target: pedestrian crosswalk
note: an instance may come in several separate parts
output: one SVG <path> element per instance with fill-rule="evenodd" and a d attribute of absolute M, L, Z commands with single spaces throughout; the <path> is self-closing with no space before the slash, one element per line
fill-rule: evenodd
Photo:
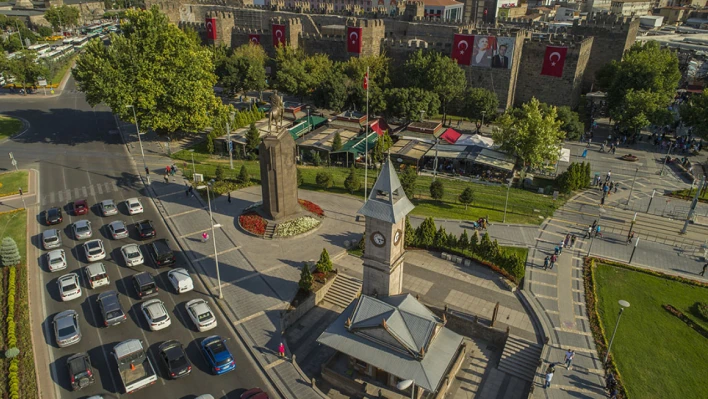
<path fill-rule="evenodd" d="M 41 205 L 63 204 L 72 201 L 80 199 L 84 199 L 90 196 L 98 196 L 112 193 L 124 190 L 133 189 L 133 180 L 125 184 L 125 181 L 113 181 L 111 182 L 96 183 L 91 185 L 59 190 L 48 193 L 43 193 L 41 201 Z"/>

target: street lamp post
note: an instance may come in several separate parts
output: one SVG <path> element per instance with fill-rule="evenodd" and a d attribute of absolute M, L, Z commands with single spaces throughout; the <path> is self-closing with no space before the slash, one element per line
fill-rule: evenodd
<path fill-rule="evenodd" d="M 667 155 L 664 160 L 661 171 L 660 172 L 660 176 L 663 176 L 665 167 L 668 159 L 670 155 L 670 153 L 672 149 L 674 144 L 672 143 L 671 143 L 668 150 Z"/>
<path fill-rule="evenodd" d="M 214 249 L 214 254 L 219 292 L 218 297 L 219 299 L 223 299 L 222 286 L 221 288 L 220 272 L 217 249 L 215 240 L 215 236 L 214 232 L 215 227 L 220 227 L 220 225 L 215 225 L 214 223 L 210 201 L 210 195 L 209 184 L 197 186 L 197 189 L 205 189 L 206 187 L 207 193 L 208 203 L 210 223 L 211 227 L 212 240 Z"/>
<path fill-rule="evenodd" d="M 505 205 L 503 219 L 503 223 L 505 223 L 506 216 L 507 212 L 508 201 L 510 189 L 511 186 L 513 181 L 513 177 L 508 179 L 510 180 L 509 181 L 507 187 L 507 191 Z"/>
<path fill-rule="evenodd" d="M 608 347 L 604 361 L 604 364 L 607 364 L 608 359 L 610 352 L 618 327 L 620 319 L 624 309 L 629 307 L 630 303 L 624 300 L 619 300 L 618 302 L 620 306 L 620 309 L 617 321 Z"/>
<path fill-rule="evenodd" d="M 632 182 L 632 183 L 629 195 L 627 201 L 626 205 L 629 205 L 629 203 L 631 200 L 632 195 L 634 186 L 637 176 L 638 172 L 638 168 L 636 168 L 634 178 Z"/>
<path fill-rule="evenodd" d="M 486 111 L 481 111 L 482 116 L 481 121 L 480 127 L 477 129 L 477 133 L 480 133 L 481 129 L 481 128 L 484 124 L 484 118 L 486 114 Z"/>
<path fill-rule="evenodd" d="M 438 167 L 438 146 L 440 139 L 438 138 L 436 138 L 435 145 L 435 156 L 434 160 L 433 183 L 436 179 Z"/>
<path fill-rule="evenodd" d="M 136 114 L 135 108 L 133 104 L 126 105 L 127 108 L 131 108 L 133 112 L 139 144 L 140 146 L 141 154 L 146 174 L 147 183 L 150 184 L 150 179 L 148 171 L 148 167 L 147 167 L 142 144 L 140 131 Z"/>
<path fill-rule="evenodd" d="M 637 237 L 635 243 L 635 244 L 633 249 L 628 263 L 631 264 L 632 261 L 639 242 L 639 237 Z"/>
<path fill-rule="evenodd" d="M 233 119 L 235 115 L 234 112 L 231 112 L 229 122 L 228 120 L 226 124 L 227 130 L 227 136 L 228 148 L 230 164 L 230 169 L 234 169 L 233 164 L 233 158 L 232 154 L 233 150 L 233 144 L 231 140 L 230 125 L 230 124 Z"/>
<path fill-rule="evenodd" d="M 190 154 L 191 152 L 192 167 L 193 171 L 192 180 L 194 179 L 195 170 L 194 159 L 194 149 L 189 149 Z"/>
<path fill-rule="evenodd" d="M 415 381 L 411 379 L 406 379 L 408 380 L 403 380 L 398 383 L 397 385 L 397 389 L 402 390 L 404 390 L 412 386 L 411 393 L 411 399 L 415 399 L 415 390 L 416 386 Z"/>

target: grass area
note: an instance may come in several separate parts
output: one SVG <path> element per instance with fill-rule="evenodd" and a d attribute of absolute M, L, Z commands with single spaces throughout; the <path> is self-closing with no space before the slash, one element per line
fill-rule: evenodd
<path fill-rule="evenodd" d="M 625 310 L 612 347 L 612 353 L 623 381 L 630 397 L 646 399 L 657 398 L 708 398 L 708 385 L 705 381 L 704 371 L 708 369 L 708 340 L 689 327 L 685 323 L 662 308 L 662 304 L 671 304 L 696 322 L 708 328 L 708 324 L 698 319 L 691 309 L 697 301 L 707 301 L 708 289 L 690 285 L 644 273 L 599 263 L 595 271 L 595 281 L 599 316 L 608 340 L 617 320 L 619 309 L 618 300 L 624 299 L 632 305 Z"/>
<path fill-rule="evenodd" d="M 438 177 L 445 184 L 445 195 L 441 201 L 431 200 L 428 189 L 433 178 L 428 176 L 418 176 L 411 201 L 417 206 L 411 214 L 442 219 L 452 219 L 475 220 L 481 217 L 488 217 L 491 222 L 501 222 L 504 218 L 504 210 L 507 192 L 507 187 L 474 183 Z M 530 191 L 513 188 L 509 190 L 509 200 L 506 218 L 506 223 L 540 224 L 545 217 L 552 215 L 555 209 L 563 204 L 564 197 L 554 202 L 551 195 L 540 195 Z M 302 189 L 348 194 L 343 184 L 349 173 L 349 169 L 342 167 L 322 167 L 300 166 L 303 178 Z M 226 178 L 235 178 L 244 164 L 255 182 L 259 182 L 260 176 L 258 161 L 234 161 L 234 170 L 228 168 L 228 157 L 211 156 L 207 153 L 205 142 L 194 147 L 195 173 L 201 173 L 210 178 L 214 177 L 217 164 L 223 166 Z M 178 167 L 182 167 L 187 175 L 191 174 L 192 153 L 184 150 L 173 154 L 172 158 L 183 161 L 178 163 Z M 316 174 L 324 170 L 332 174 L 334 185 L 325 191 L 315 183 Z M 475 200 L 467 209 L 458 201 L 458 197 L 466 187 L 471 187 L 474 192 Z M 371 188 L 375 181 L 377 171 L 370 170 L 368 183 Z M 364 169 L 355 169 L 363 183 Z M 363 197 L 363 188 L 352 195 Z"/>
<path fill-rule="evenodd" d="M 696 189 L 684 189 L 682 190 L 673 191 L 672 193 L 673 195 L 680 196 L 684 197 L 688 199 L 693 199 L 693 198 L 696 194 Z M 707 190 L 703 193 L 704 194 L 699 196 L 700 199 L 707 200 L 708 202 L 708 190 Z"/>
<path fill-rule="evenodd" d="M 0 114 L 0 140 L 5 139 L 14 135 L 18 133 L 22 129 L 23 125 L 22 121 L 13 117 L 5 116 Z"/>
<path fill-rule="evenodd" d="M 54 84 L 59 85 L 64 76 L 73 63 L 77 56 L 78 55 L 73 55 L 65 60 L 65 62 L 56 70 L 54 75 L 49 78 L 48 84 Z"/>
<path fill-rule="evenodd" d="M 12 195 L 19 193 L 19 188 L 21 187 L 24 193 L 28 193 L 28 171 L 24 170 L 9 172 L 0 174 L 0 197 Z"/>

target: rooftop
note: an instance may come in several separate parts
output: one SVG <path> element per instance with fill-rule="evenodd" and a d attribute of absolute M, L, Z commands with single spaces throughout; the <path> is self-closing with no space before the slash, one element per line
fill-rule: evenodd
<path fill-rule="evenodd" d="M 463 5 L 463 3 L 452 0 L 425 0 L 423 1 L 425 6 L 435 6 L 439 7 L 444 6 L 450 6 Z"/>

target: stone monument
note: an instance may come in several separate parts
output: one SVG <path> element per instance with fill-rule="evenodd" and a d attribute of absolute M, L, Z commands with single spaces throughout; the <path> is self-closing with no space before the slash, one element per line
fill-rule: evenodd
<path fill-rule="evenodd" d="M 297 172 L 296 163 L 296 146 L 293 138 L 286 128 L 281 128 L 274 134 L 267 134 L 259 146 L 260 170 L 263 202 L 262 209 L 265 217 L 277 221 L 296 214 L 302 210 L 298 202 Z"/>

